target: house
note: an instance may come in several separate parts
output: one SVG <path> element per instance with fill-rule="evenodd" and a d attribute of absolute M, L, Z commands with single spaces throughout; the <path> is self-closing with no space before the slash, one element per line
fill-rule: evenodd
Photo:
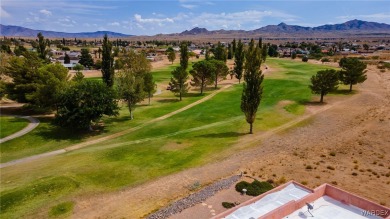
<path fill-rule="evenodd" d="M 311 189 L 294 181 L 290 181 L 271 190 L 259 196 L 253 198 L 220 214 L 216 215 L 211 219 L 249 219 L 253 218 L 264 219 L 298 219 L 302 218 L 343 219 L 351 218 L 356 219 L 378 219 L 383 218 L 390 219 L 390 208 L 383 206 L 331 185 L 325 183 L 314 189 Z"/>
<path fill-rule="evenodd" d="M 66 63 L 65 65 L 64 60 L 65 56 L 62 56 L 57 59 L 57 62 L 61 63 L 63 66 L 68 68 L 69 66 L 66 64 L 70 64 L 71 67 L 72 65 L 72 67 L 77 64 L 79 63 L 79 58 L 74 56 L 70 56 L 69 54 L 70 62 L 71 63 Z M 68 66 L 65 66 L 66 65 Z"/>

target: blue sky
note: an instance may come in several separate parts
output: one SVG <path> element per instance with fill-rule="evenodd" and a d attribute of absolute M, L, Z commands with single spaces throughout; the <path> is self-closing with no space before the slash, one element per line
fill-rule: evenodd
<path fill-rule="evenodd" d="M 82 0 L 1 0 L 0 23 L 7 25 L 16 25 L 36 29 L 70 32 L 91 32 L 99 30 L 106 30 L 136 35 L 152 35 L 162 33 L 175 33 L 196 27 L 204 27 L 210 30 L 225 29 L 235 29 L 252 30 L 271 24 L 283 23 L 306 26 L 317 26 L 325 24 L 341 23 L 348 20 L 357 19 L 386 23 L 390 23 L 390 4 L 389 0 L 374 1 L 370 0 L 331 0 L 325 1 L 315 0 L 285 1 L 278 0 L 268 1 L 224 1 L 220 0 L 214 1 L 186 0 L 156 1 L 146 0 L 142 1 L 122 0 L 111 1 L 105 0 L 86 1 Z"/>

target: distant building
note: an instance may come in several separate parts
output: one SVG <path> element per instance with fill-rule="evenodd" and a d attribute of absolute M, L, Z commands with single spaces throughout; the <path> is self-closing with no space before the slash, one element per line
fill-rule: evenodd
<path fill-rule="evenodd" d="M 291 181 L 283 185 L 277 187 L 259 196 L 253 198 L 212 218 L 213 219 L 293 219 L 310 218 L 333 219 L 378 219 L 383 218 L 390 219 L 390 208 L 385 207 L 363 198 L 328 184 L 324 184 L 314 189 L 311 189 L 293 181 Z"/>

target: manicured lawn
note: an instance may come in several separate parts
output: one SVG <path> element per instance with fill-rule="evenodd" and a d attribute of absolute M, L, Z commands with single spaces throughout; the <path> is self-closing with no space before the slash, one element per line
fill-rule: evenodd
<path fill-rule="evenodd" d="M 5 116 L 0 116 L 0 138 L 3 138 L 8 136 L 23 129 L 24 128 L 28 125 L 29 121 L 25 119 L 21 118 Z"/>
<path fill-rule="evenodd" d="M 248 126 L 240 109 L 240 99 L 243 85 L 236 85 L 218 94 L 211 99 L 165 120 L 150 124 L 132 133 L 75 151 L 36 162 L 1 169 L 1 190 L 2 210 L 0 214 L 3 218 L 12 217 L 22 217 L 28 213 L 32 213 L 43 207 L 49 208 L 47 215 L 63 211 L 67 212 L 73 207 L 60 203 L 68 203 L 80 196 L 116 190 L 141 184 L 155 178 L 224 158 L 237 150 L 236 145 L 240 138 L 248 132 Z M 310 76 L 327 67 L 277 59 L 269 59 L 267 65 L 278 70 L 266 76 L 264 83 L 264 93 L 254 128 L 254 132 L 262 132 L 281 125 L 295 118 L 303 113 L 305 101 L 311 101 L 312 95 L 308 87 Z M 106 126 L 105 133 L 101 133 L 100 136 L 122 130 L 125 125 L 131 127 L 179 108 L 202 97 L 196 96 L 185 98 L 183 102 L 171 101 L 156 102 L 151 106 L 142 106 L 136 109 L 136 120 L 128 121 L 125 108 L 122 113 L 122 117 L 105 119 Z M 32 143 L 35 151 L 43 147 L 47 149 L 60 148 L 71 143 L 84 140 L 77 137 L 70 139 L 71 134 L 67 134 L 58 139 L 53 138 L 52 128 L 47 122 L 46 126 L 48 134 L 44 136 L 38 132 L 30 136 L 29 141 L 19 143 L 24 145 L 18 151 L 28 151 L 27 143 L 40 136 L 38 144 Z M 7 158 L 18 157 L 20 152 L 13 149 L 8 149 Z M 33 195 L 28 192 L 32 187 L 43 188 L 51 187 L 48 194 L 48 189 L 37 189 Z M 282 100 L 291 102 L 286 106 L 282 107 L 277 104 Z M 52 203 L 49 193 L 56 197 L 56 203 Z M 26 196 L 33 197 L 27 200 Z M 63 145 L 58 147 L 55 143 Z"/>

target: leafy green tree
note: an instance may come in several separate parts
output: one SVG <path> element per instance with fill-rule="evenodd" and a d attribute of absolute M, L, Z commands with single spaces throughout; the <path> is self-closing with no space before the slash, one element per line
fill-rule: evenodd
<path fill-rule="evenodd" d="M 123 59 L 119 58 L 120 59 L 116 59 L 114 62 L 114 69 L 119 70 L 123 68 L 124 66 L 124 64 Z"/>
<path fill-rule="evenodd" d="M 240 39 L 237 44 L 237 48 L 235 52 L 234 70 L 234 73 L 236 77 L 239 81 L 239 83 L 240 83 L 242 76 L 243 72 L 243 68 L 245 59 L 244 46 Z"/>
<path fill-rule="evenodd" d="M 114 58 L 112 55 L 112 45 L 108 38 L 106 33 L 103 40 L 102 59 L 102 69 L 101 67 L 103 81 L 107 86 L 112 87 L 114 83 L 114 73 L 115 75 L 114 66 Z"/>
<path fill-rule="evenodd" d="M 101 58 L 102 50 L 100 47 L 98 48 L 99 60 Z"/>
<path fill-rule="evenodd" d="M 66 53 L 65 52 L 64 60 L 64 64 L 69 64 L 70 62 L 70 58 L 68 54 Z"/>
<path fill-rule="evenodd" d="M 179 95 L 180 102 L 182 100 L 182 96 L 186 93 L 188 92 L 189 87 L 187 82 L 189 78 L 188 73 L 182 66 L 178 66 L 180 67 L 177 67 L 171 72 L 172 76 L 169 85 L 171 89 L 170 90 L 174 93 Z"/>
<path fill-rule="evenodd" d="M 357 58 L 347 58 L 342 61 L 340 59 L 340 64 L 342 68 L 340 72 L 340 81 L 344 82 L 342 83 L 350 86 L 349 91 L 352 91 L 352 86 L 358 83 L 363 83 L 367 78 L 366 72 L 367 64 L 364 63 Z"/>
<path fill-rule="evenodd" d="M 13 82 L 7 83 L 6 88 L 9 98 L 23 103 L 27 103 L 37 109 L 45 111 L 47 110 L 54 109 L 57 102 L 58 93 L 65 87 L 67 82 L 69 79 L 68 70 L 59 64 L 49 64 L 43 65 L 42 60 L 33 52 L 26 52 L 23 57 L 14 57 L 10 58 L 8 63 L 3 70 L 4 74 L 11 78 Z"/>
<path fill-rule="evenodd" d="M 231 44 L 228 44 L 228 52 L 227 59 L 232 59 L 233 58 L 233 54 Z"/>
<path fill-rule="evenodd" d="M 12 83 L 7 84 L 7 88 L 8 98 L 16 101 L 22 103 L 31 103 L 32 101 L 31 97 L 32 93 L 36 92 L 37 88 L 36 84 L 35 84 L 37 72 L 40 67 L 43 66 L 42 60 L 39 58 L 35 52 L 26 52 L 23 57 L 11 57 L 6 65 L 2 69 L 3 73 L 7 76 L 12 78 Z"/>
<path fill-rule="evenodd" d="M 96 60 L 94 67 L 95 69 L 100 70 L 102 66 L 102 61 L 100 60 Z"/>
<path fill-rule="evenodd" d="M 12 52 L 10 46 L 5 44 L 1 44 L 0 51 L 3 52 L 8 53 L 6 54 L 11 54 Z"/>
<path fill-rule="evenodd" d="M 247 123 L 249 123 L 250 127 L 249 133 L 252 134 L 253 132 L 253 124 L 255 120 L 257 111 L 262 98 L 263 89 L 262 84 L 264 76 L 260 70 L 260 66 L 262 61 L 261 56 L 261 51 L 259 47 L 255 45 L 253 38 L 249 44 L 249 48 L 246 54 L 246 58 L 244 70 L 245 70 L 244 77 L 245 81 L 243 85 L 243 90 L 241 100 L 241 109 L 244 113 L 246 118 Z"/>
<path fill-rule="evenodd" d="M 369 48 L 369 45 L 367 44 L 363 44 L 363 48 L 368 52 Z"/>
<path fill-rule="evenodd" d="M 167 54 L 169 54 L 171 52 L 175 52 L 173 48 L 170 46 L 169 46 L 165 52 Z"/>
<path fill-rule="evenodd" d="M 209 61 L 213 66 L 214 64 L 214 70 L 213 74 L 214 80 L 215 88 L 216 90 L 218 86 L 218 82 L 221 78 L 225 78 L 229 73 L 229 69 L 226 64 L 225 62 L 218 60 L 213 59 Z"/>
<path fill-rule="evenodd" d="M 261 54 L 262 62 L 265 62 L 267 57 L 268 52 L 268 48 L 267 44 L 263 44 L 262 49 L 261 47 L 261 52 L 262 56 Z"/>
<path fill-rule="evenodd" d="M 220 60 L 226 62 L 227 58 L 226 50 L 224 46 L 219 42 L 218 43 L 214 51 L 214 57 L 216 60 Z"/>
<path fill-rule="evenodd" d="M 278 47 L 277 45 L 273 44 L 269 46 L 268 49 L 268 55 L 271 57 L 277 57 L 279 55 L 277 51 Z"/>
<path fill-rule="evenodd" d="M 180 46 L 180 66 L 186 70 L 188 67 L 188 58 L 189 60 L 188 48 L 187 43 L 182 43 Z"/>
<path fill-rule="evenodd" d="M 150 101 L 153 94 L 156 90 L 157 85 L 156 84 L 153 78 L 153 77 L 152 73 L 148 72 L 146 73 L 145 73 L 143 78 L 144 84 L 144 90 L 147 94 L 149 103 L 150 106 Z"/>
<path fill-rule="evenodd" d="M 73 85 L 67 87 L 64 91 L 60 93 L 59 98 L 58 110 L 55 116 L 54 123 L 59 126 L 74 129 L 87 129 L 92 130 L 92 123 L 97 122 L 101 119 L 103 115 L 112 116 L 118 115 L 118 105 L 115 91 L 111 88 L 99 81 L 82 80 L 81 82 L 72 84 Z"/>
<path fill-rule="evenodd" d="M 41 32 L 37 34 L 38 40 L 38 44 L 37 51 L 38 53 L 40 58 L 44 60 L 46 60 L 46 56 L 48 51 L 46 50 L 47 44 L 47 43 L 44 38 L 44 37 Z"/>
<path fill-rule="evenodd" d="M 19 46 L 15 46 L 14 50 L 14 54 L 17 56 L 19 56 L 26 52 L 27 50 L 24 46 L 20 45 Z"/>
<path fill-rule="evenodd" d="M 206 45 L 205 52 L 205 60 L 209 60 L 210 58 L 210 52 L 208 47 Z"/>
<path fill-rule="evenodd" d="M 73 78 L 71 79 L 74 81 L 78 81 L 76 82 L 80 81 L 84 79 L 84 74 L 83 76 L 82 70 L 84 70 L 84 66 L 80 64 L 76 64 L 73 68 L 73 70 L 77 71 L 76 72 Z"/>
<path fill-rule="evenodd" d="M 293 59 L 296 59 L 297 55 L 295 51 L 293 51 L 291 55 L 292 60 Z"/>
<path fill-rule="evenodd" d="M 321 95 L 320 101 L 322 104 L 323 100 L 323 97 L 329 93 L 337 89 L 338 87 L 338 79 L 339 81 L 338 73 L 336 70 L 332 69 L 328 69 L 326 70 L 318 71 L 317 74 L 312 76 L 311 79 L 311 85 L 309 85 L 309 87 L 312 91 L 312 93 Z"/>
<path fill-rule="evenodd" d="M 258 42 L 258 46 L 261 50 L 262 49 L 263 43 L 262 42 L 262 38 L 260 37 Z"/>
<path fill-rule="evenodd" d="M 56 109 L 56 107 L 59 102 L 59 95 L 61 91 L 65 89 L 67 85 L 67 81 L 68 81 L 70 77 L 68 74 L 68 69 L 57 63 L 58 64 L 48 64 L 44 65 L 38 69 L 37 74 L 34 78 L 36 79 L 33 82 L 36 87 L 36 91 L 30 94 L 31 105 L 36 108 L 47 111 Z"/>
<path fill-rule="evenodd" d="M 175 62 L 176 56 L 176 55 L 174 51 L 170 51 L 168 54 L 168 59 L 173 65 L 174 60 Z"/>
<path fill-rule="evenodd" d="M 120 99 L 124 100 L 127 104 L 131 119 L 134 119 L 133 112 L 135 110 L 136 104 L 140 102 L 145 99 L 146 95 L 144 78 L 147 73 L 151 71 L 151 65 L 150 63 L 143 54 L 137 54 L 133 51 L 131 51 L 121 58 L 121 60 L 123 63 L 123 67 L 118 73 L 118 79 L 116 80 L 118 92 Z"/>
<path fill-rule="evenodd" d="M 116 83 L 118 91 L 119 97 L 121 99 L 128 104 L 127 105 L 130 115 L 130 119 L 132 120 L 134 118 L 133 113 L 134 109 L 135 111 L 136 104 L 144 100 L 145 96 L 146 96 L 144 90 L 144 84 L 142 75 L 137 75 L 133 70 L 129 68 L 125 68 L 125 69 L 118 71 L 118 73 L 116 79 Z"/>
<path fill-rule="evenodd" d="M 201 61 L 197 62 L 193 65 L 193 69 L 190 72 L 193 78 L 191 81 L 191 85 L 200 87 L 200 94 L 203 94 L 203 91 L 205 87 L 213 82 L 213 78 L 216 66 L 210 61 L 206 60 Z"/>
<path fill-rule="evenodd" d="M 94 67 L 94 62 L 92 57 L 89 51 L 89 49 L 83 49 L 85 48 L 81 49 L 81 54 L 79 62 L 80 64 L 88 68 L 92 67 L 93 65 Z"/>

